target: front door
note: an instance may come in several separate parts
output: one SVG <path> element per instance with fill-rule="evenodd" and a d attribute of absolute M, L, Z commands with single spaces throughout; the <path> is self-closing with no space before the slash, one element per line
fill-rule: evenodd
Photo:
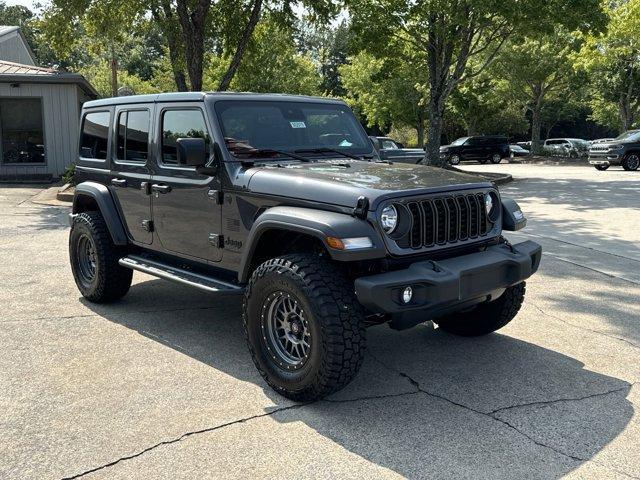
<path fill-rule="evenodd" d="M 147 162 L 149 158 L 149 145 L 151 112 L 149 108 L 128 106 L 129 108 L 120 107 L 115 110 L 114 132 L 115 146 L 112 150 L 112 175 L 109 187 L 116 200 L 130 236 L 134 242 L 151 245 L 153 238 L 151 223 L 151 200 L 148 189 L 151 177 Z"/>
<path fill-rule="evenodd" d="M 210 130 L 202 103 L 187 103 L 185 104 L 158 104 L 155 123 L 158 127 L 156 157 L 151 183 L 151 191 L 154 228 L 162 248 L 169 253 L 212 261 L 218 261 L 222 258 L 221 241 L 221 207 L 217 193 L 220 188 L 219 178 L 198 174 L 194 168 L 179 165 L 177 157 L 177 138 L 200 137 L 210 144 Z"/>

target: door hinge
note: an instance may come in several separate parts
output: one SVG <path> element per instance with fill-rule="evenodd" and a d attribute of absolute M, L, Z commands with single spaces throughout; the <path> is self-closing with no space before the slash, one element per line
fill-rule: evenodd
<path fill-rule="evenodd" d="M 154 228 L 154 224 L 152 220 L 143 220 L 141 223 L 142 228 L 146 231 L 149 232 L 153 232 Z"/>
<path fill-rule="evenodd" d="M 215 247 L 220 249 L 224 247 L 224 239 L 223 235 L 219 234 L 210 233 L 208 239 L 209 237 L 209 243 Z"/>
<path fill-rule="evenodd" d="M 207 196 L 211 199 L 215 201 L 216 205 L 222 205 L 224 200 L 223 190 L 215 190 L 211 189 L 207 191 Z"/>

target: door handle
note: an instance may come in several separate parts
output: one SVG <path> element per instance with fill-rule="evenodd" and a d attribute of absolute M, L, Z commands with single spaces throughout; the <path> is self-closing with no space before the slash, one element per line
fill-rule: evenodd
<path fill-rule="evenodd" d="M 126 187 L 127 185 L 127 181 L 128 180 L 124 179 L 115 178 L 111 180 L 111 184 L 114 186 L 119 187 Z"/>
<path fill-rule="evenodd" d="M 151 184 L 151 189 L 153 192 L 165 194 L 170 192 L 171 190 L 171 186 L 162 184 Z"/>

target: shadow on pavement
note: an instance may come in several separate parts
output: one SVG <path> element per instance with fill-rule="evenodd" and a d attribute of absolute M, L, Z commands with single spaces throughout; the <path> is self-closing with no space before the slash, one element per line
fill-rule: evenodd
<path fill-rule="evenodd" d="M 360 375 L 343 391 L 326 400 L 299 408 L 275 412 L 271 417 L 280 422 L 301 422 L 345 449 L 371 462 L 408 477 L 462 477 L 476 471 L 475 478 L 558 478 L 590 459 L 624 430 L 633 415 L 633 408 L 625 398 L 631 386 L 624 381 L 584 369 L 581 362 L 562 354 L 499 333 L 476 339 L 458 338 L 423 326 L 397 333 L 382 325 L 368 330 L 369 352 Z M 260 385 L 276 406 L 290 405 L 289 401 L 271 391 L 256 372 L 245 345 L 239 297 L 216 297 L 158 280 L 134 284 L 124 301 L 110 306 L 86 304 L 100 315 L 240 380 Z M 518 424 L 518 411 L 533 415 L 535 427 Z M 156 298 L 162 298 L 163 305 L 176 305 L 174 310 L 154 311 Z M 594 408 L 593 402 L 606 401 L 606 408 Z M 556 409 L 555 405 L 572 406 Z"/>

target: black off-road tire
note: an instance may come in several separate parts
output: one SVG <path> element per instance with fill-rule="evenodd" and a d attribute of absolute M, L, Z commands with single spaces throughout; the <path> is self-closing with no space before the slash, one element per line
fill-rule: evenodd
<path fill-rule="evenodd" d="M 362 364 L 365 348 L 364 310 L 355 297 L 353 284 L 336 265 L 316 255 L 306 254 L 291 254 L 265 261 L 253 273 L 246 288 L 243 305 L 243 320 L 248 347 L 259 373 L 276 392 L 295 401 L 310 401 L 319 399 L 344 387 L 355 377 Z M 311 335 L 308 356 L 298 365 L 283 364 L 275 351 L 270 349 L 266 331 L 265 307 L 274 295 L 285 295 L 295 300 L 304 311 L 305 325 Z"/>
<path fill-rule="evenodd" d="M 129 290 L 132 280 L 133 271 L 119 265 L 118 261 L 125 253 L 123 249 L 113 244 L 112 239 L 102 215 L 98 212 L 93 211 L 81 213 L 74 217 L 69 238 L 69 251 L 71 266 L 76 284 L 82 295 L 88 300 L 95 303 L 104 303 L 114 301 L 124 296 Z M 87 274 L 86 269 L 83 273 L 82 261 L 86 260 L 80 250 L 88 244 L 93 250 L 93 275 Z"/>
<path fill-rule="evenodd" d="M 491 158 L 491 163 L 493 164 L 497 164 L 501 163 L 502 159 L 501 155 L 497 154 L 494 154 Z"/>
<path fill-rule="evenodd" d="M 455 166 L 460 164 L 461 160 L 460 156 L 458 154 L 454 154 L 449 157 L 449 162 L 450 164 Z"/>
<path fill-rule="evenodd" d="M 601 171 L 606 171 L 609 167 L 611 165 L 595 165 L 596 170 Z"/>
<path fill-rule="evenodd" d="M 525 281 L 510 287 L 496 300 L 491 302 L 481 304 L 468 311 L 449 315 L 435 319 L 434 322 L 445 331 L 456 335 L 465 336 L 479 336 L 488 334 L 497 330 L 508 324 L 517 314 L 520 309 L 524 299 L 526 288 Z"/>
<path fill-rule="evenodd" d="M 622 164 L 624 170 L 629 171 L 634 171 L 638 169 L 640 165 L 640 154 L 634 152 L 629 154 L 623 159 Z"/>

